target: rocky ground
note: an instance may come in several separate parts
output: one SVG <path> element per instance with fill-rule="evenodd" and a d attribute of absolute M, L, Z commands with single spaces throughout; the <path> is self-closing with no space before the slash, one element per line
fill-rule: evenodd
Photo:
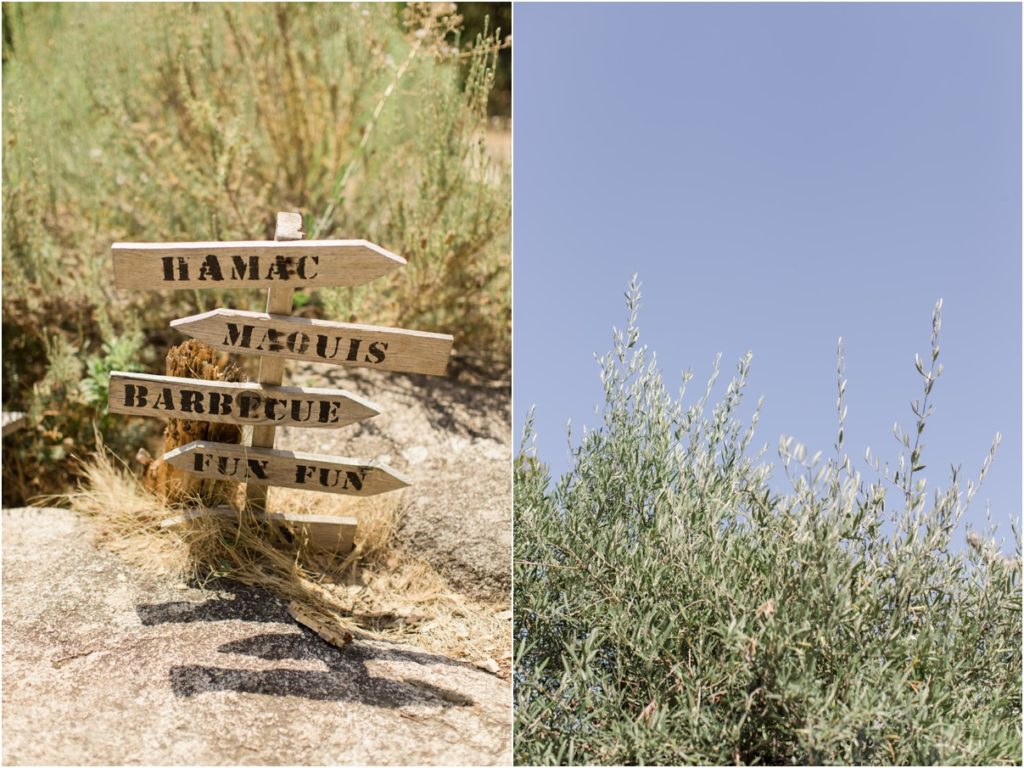
<path fill-rule="evenodd" d="M 412 647 L 357 640 L 343 651 L 328 645 L 290 619 L 283 603 L 267 593 L 226 583 L 202 591 L 144 575 L 91 543 L 90 525 L 66 510 L 22 507 L 3 511 L 3 764 L 509 764 L 510 690 L 506 682 L 478 668 Z"/>
<path fill-rule="evenodd" d="M 411 479 L 413 486 L 405 492 L 407 511 L 399 535 L 403 542 L 441 571 L 458 591 L 480 600 L 508 601 L 511 587 L 511 444 L 509 383 L 482 380 L 466 383 L 467 376 L 441 377 L 384 373 L 315 364 L 291 365 L 287 384 L 347 389 L 378 404 L 382 414 L 363 422 L 337 430 L 286 428 L 278 431 L 277 448 L 381 460 Z"/>
<path fill-rule="evenodd" d="M 508 682 L 479 668 L 410 646 L 358 640 L 342 651 L 292 621 L 281 601 L 264 592 L 225 583 L 205 591 L 146 575 L 92 544 L 90 524 L 63 509 L 23 508 L 3 511 L 3 763 L 18 764 L 510 764 L 511 691 Z M 286 384 L 343 387 L 379 404 L 383 414 L 365 423 L 338 430 L 280 430 L 276 447 L 383 460 L 411 478 L 400 542 L 440 570 L 455 589 L 478 600 L 508 604 L 510 584 L 511 519 L 509 386 L 473 376 L 432 377 L 392 375 L 295 365 Z"/>

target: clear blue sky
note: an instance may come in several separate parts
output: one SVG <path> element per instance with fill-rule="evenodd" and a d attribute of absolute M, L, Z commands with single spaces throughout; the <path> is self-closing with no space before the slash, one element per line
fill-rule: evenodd
<path fill-rule="evenodd" d="M 748 400 L 766 396 L 756 443 L 768 443 L 772 459 L 781 433 L 829 454 L 835 436 L 835 344 L 845 337 L 848 396 L 847 445 L 863 471 L 863 448 L 895 460 L 894 419 L 912 429 L 911 400 L 921 395 L 913 354 L 928 352 L 931 309 L 943 297 L 942 363 L 923 459 L 930 488 L 948 485 L 948 465 L 961 463 L 967 476 L 976 476 L 996 431 L 1003 433 L 1002 447 L 968 518 L 976 529 L 983 526 L 986 498 L 1004 536 L 1021 510 L 1021 6 L 1017 4 L 800 4 L 579 5 L 519 4 L 515 5 L 514 106 L 514 417 L 517 439 L 530 404 L 537 404 L 538 453 L 558 474 L 569 468 L 565 424 L 596 426 L 601 390 L 593 355 L 609 349 L 612 326 L 625 324 L 623 292 L 633 271 L 643 280 L 640 327 L 672 390 L 688 367 L 701 385 L 720 351 L 725 382 L 746 350 L 755 353 Z"/>

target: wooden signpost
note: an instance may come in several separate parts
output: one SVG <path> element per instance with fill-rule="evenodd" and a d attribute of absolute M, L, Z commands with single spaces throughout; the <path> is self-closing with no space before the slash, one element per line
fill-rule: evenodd
<path fill-rule="evenodd" d="M 273 449 L 276 427 L 338 428 L 378 415 L 376 405 L 344 390 L 281 386 L 286 359 L 439 375 L 445 372 L 453 341 L 451 335 L 290 317 L 295 288 L 361 285 L 405 265 L 404 259 L 364 240 L 301 241 L 301 217 L 295 213 L 278 213 L 275 241 L 176 243 L 117 243 L 112 246 L 115 282 L 123 290 L 268 287 L 267 313 L 220 309 L 172 321 L 171 326 L 219 350 L 261 356 L 258 383 L 236 383 L 112 371 L 109 386 L 109 410 L 121 414 L 252 425 L 250 446 L 196 440 L 170 451 L 162 458 L 172 466 L 198 476 L 246 483 L 247 506 L 263 519 L 303 528 L 312 541 L 344 551 L 352 547 L 354 519 L 266 512 L 266 489 L 273 486 L 364 496 L 378 494 L 408 486 L 410 481 L 380 462 Z M 190 512 L 172 523 L 204 514 L 224 515 L 224 509 Z"/>
<path fill-rule="evenodd" d="M 283 232 L 279 229 L 277 238 L 297 242 L 259 241 L 174 243 L 115 243 L 112 248 L 116 287 L 122 290 L 141 289 L 229 288 L 318 287 L 354 286 L 364 284 L 406 265 L 404 259 L 364 240 L 331 240 L 298 242 L 297 228 L 290 228 Z"/>
<path fill-rule="evenodd" d="M 216 349 L 262 355 L 269 354 L 291 359 L 414 373 L 444 374 L 452 344 L 452 336 L 439 334 L 226 309 L 216 309 L 209 312 L 172 321 L 172 327 Z"/>
<path fill-rule="evenodd" d="M 263 386 L 255 383 L 212 381 L 145 374 L 113 372 L 109 380 L 109 411 L 130 415 L 240 424 L 331 428 L 344 426 L 378 415 L 377 407 L 372 403 L 343 390 L 315 388 Z"/>
<path fill-rule="evenodd" d="M 179 469 L 207 478 L 343 494 L 369 496 L 405 487 L 411 484 L 394 470 L 382 464 L 354 459 L 202 441 L 194 441 L 164 454 L 164 460 Z"/>

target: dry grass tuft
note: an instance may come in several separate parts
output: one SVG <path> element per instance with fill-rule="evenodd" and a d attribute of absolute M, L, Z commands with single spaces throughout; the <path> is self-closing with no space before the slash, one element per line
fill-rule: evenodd
<path fill-rule="evenodd" d="M 473 603 L 454 591 L 428 563 L 397 546 L 395 535 L 403 511 L 401 497 L 340 498 L 286 489 L 271 489 L 268 509 L 355 517 L 358 523 L 354 551 L 344 556 L 314 549 L 243 512 L 237 518 L 203 517 L 167 527 L 161 523 L 199 505 L 170 506 L 143 485 L 133 472 L 106 451 L 99 451 L 82 465 L 80 488 L 65 497 L 72 509 L 96 522 L 100 542 L 136 566 L 153 573 L 202 585 L 212 578 L 228 578 L 267 589 L 279 597 L 294 602 L 301 613 L 320 617 L 339 633 L 392 641 L 413 641 L 430 650 L 469 661 L 496 659 L 506 668 L 511 637 L 507 606 Z"/>

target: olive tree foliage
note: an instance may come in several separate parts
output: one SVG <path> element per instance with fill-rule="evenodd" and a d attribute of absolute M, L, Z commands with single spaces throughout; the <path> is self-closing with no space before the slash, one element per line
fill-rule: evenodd
<path fill-rule="evenodd" d="M 974 533 L 971 547 L 953 546 L 951 539 L 978 486 L 954 469 L 946 487 L 927 493 L 922 454 L 933 386 L 939 374 L 940 302 L 933 316 L 931 358 L 915 360 L 923 386 L 909 434 L 896 428 L 901 453 L 890 466 L 868 457 L 870 480 L 857 471 L 844 446 L 845 388 L 841 342 L 838 357 L 837 439 L 827 460 L 784 437 L 777 450 L 790 490 L 773 492 L 764 450 L 751 452 L 758 412 L 744 423 L 738 416 L 752 356 L 744 356 L 721 401 L 711 402 L 718 365 L 701 397 L 687 406 L 685 390 L 673 397 L 640 339 L 637 321 L 640 287 L 634 278 L 627 293 L 628 326 L 613 335 L 613 350 L 599 360 L 604 399 L 602 422 L 574 447 L 572 468 L 554 484 L 533 450 L 532 413 L 515 466 L 515 748 L 517 764 L 1019 764 L 1021 759 L 1021 598 L 1019 530 L 1014 528 L 1017 559 L 1001 557 L 994 545 Z M 984 478 L 999 436 L 979 473 Z"/>

